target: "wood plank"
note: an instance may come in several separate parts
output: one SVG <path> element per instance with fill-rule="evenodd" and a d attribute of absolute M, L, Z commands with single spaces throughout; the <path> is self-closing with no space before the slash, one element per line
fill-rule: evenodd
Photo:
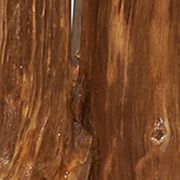
<path fill-rule="evenodd" d="M 44 0 L 40 1 L 34 0 L 1 0 L 0 3 L 0 123 L 1 127 L 0 136 L 0 179 L 7 180 L 50 179 L 60 179 L 63 160 L 67 149 L 66 146 L 70 146 L 72 133 L 71 128 L 72 124 L 70 120 L 68 111 L 69 101 L 67 95 L 70 89 L 68 78 L 70 23 L 70 1 L 56 0 Z"/>
<path fill-rule="evenodd" d="M 85 101 L 82 113 L 82 125 L 91 132 L 94 138 L 92 154 L 93 160 L 90 175 L 91 180 L 99 179 L 103 180 L 107 179 L 111 180 L 126 179 L 124 180 L 140 179 L 152 180 L 157 179 L 169 180 L 171 179 L 176 180 L 180 179 L 180 113 L 180 99 L 179 95 L 180 91 L 180 30 L 180 1 L 176 0 L 157 1 L 139 0 L 135 1 L 131 0 L 127 1 L 121 0 L 97 0 L 93 1 L 83 1 L 83 7 L 81 29 L 81 41 L 79 53 L 79 75 L 85 79 L 84 91 Z"/>

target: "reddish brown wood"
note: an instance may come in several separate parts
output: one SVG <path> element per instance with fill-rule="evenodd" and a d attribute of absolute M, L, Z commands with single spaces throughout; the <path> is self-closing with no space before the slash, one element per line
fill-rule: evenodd
<path fill-rule="evenodd" d="M 6 180 L 51 179 L 60 179 L 60 171 L 66 151 L 71 135 L 71 122 L 68 113 L 69 101 L 67 95 L 69 91 L 68 75 L 69 47 L 69 34 L 70 30 L 69 25 L 70 4 L 69 1 L 55 0 L 44 0 L 40 1 L 34 0 L 2 0 L 0 3 L 0 123 L 1 127 L 0 136 L 0 179 Z"/>
<path fill-rule="evenodd" d="M 180 120 L 180 99 L 179 95 L 180 89 L 180 4 L 179 0 L 127 0 L 75 0 L 75 17 L 73 33 L 70 29 L 70 1 L 54 0 L 0 0 L 0 123 L 1 127 L 0 136 L 0 179 L 5 180 L 52 180 L 61 180 L 65 179 L 72 180 L 130 180 L 134 179 L 141 180 L 180 180 Z"/>
<path fill-rule="evenodd" d="M 95 0 L 97 1 L 83 1 L 83 8 L 81 30 L 81 47 L 79 52 L 80 76 L 84 76 L 86 80 L 85 93 L 86 104 L 83 111 L 84 117 L 83 122 L 84 126 L 92 132 L 94 140 L 93 149 L 93 161 L 90 176 L 91 180 L 99 179 L 103 180 L 107 179 L 111 180 L 126 179 L 124 180 L 140 179 L 151 179 L 149 180 L 159 179 L 168 180 L 173 179 L 177 180 L 180 179 L 180 131 L 179 114 L 180 100 L 179 96 L 180 88 L 180 56 L 179 52 L 180 34 L 180 3 L 178 0 L 156 1 L 139 0 L 135 1 L 131 0 L 127 1 Z"/>

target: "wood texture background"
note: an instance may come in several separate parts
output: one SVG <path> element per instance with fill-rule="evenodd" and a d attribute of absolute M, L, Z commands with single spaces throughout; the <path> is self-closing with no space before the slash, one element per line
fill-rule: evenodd
<path fill-rule="evenodd" d="M 180 172 L 180 81 L 180 0 L 174 0 L 76 0 L 74 26 L 72 34 L 70 28 L 70 1 L 56 0 L 0 0 L 0 139 L 0 180 L 59 180 L 63 179 L 74 180 L 130 180 L 134 179 L 141 180 L 180 180 Z"/>
<path fill-rule="evenodd" d="M 0 3 L 0 128 L 0 179 L 7 180 L 50 179 L 60 179 L 60 166 L 62 166 L 62 160 L 65 154 L 65 146 L 68 146 L 71 135 L 71 127 L 67 112 L 68 108 L 67 92 L 69 91 L 67 77 L 69 54 L 70 5 L 69 1 L 57 0 L 31 0 L 2 0 Z"/>
<path fill-rule="evenodd" d="M 89 116 L 84 118 L 84 124 L 92 133 L 94 138 L 93 149 L 93 161 L 90 176 L 91 180 L 97 179 L 102 180 L 116 180 L 120 179 L 129 180 L 135 179 L 142 180 L 176 180 L 180 179 L 180 96 L 179 98 L 180 89 L 180 1 L 176 0 L 154 0 L 150 1 L 146 0 L 97 0 L 92 1 L 83 1 L 81 31 L 80 65 L 80 74 L 86 77 L 86 94 L 88 105 L 86 105 L 86 117 L 89 111 Z"/>

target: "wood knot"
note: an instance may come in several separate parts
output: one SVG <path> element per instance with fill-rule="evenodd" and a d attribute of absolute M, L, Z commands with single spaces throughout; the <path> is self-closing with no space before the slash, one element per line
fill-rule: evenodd
<path fill-rule="evenodd" d="M 169 144 L 170 136 L 170 128 L 168 119 L 157 118 L 157 119 L 154 123 L 153 128 L 151 134 L 151 140 L 154 145 L 159 146 L 163 150 L 165 150 L 168 144 Z"/>

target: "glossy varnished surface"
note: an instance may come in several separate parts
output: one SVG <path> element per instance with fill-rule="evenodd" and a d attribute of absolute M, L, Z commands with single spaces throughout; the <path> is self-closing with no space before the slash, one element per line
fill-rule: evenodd
<path fill-rule="evenodd" d="M 84 121 L 85 126 L 92 132 L 94 139 L 92 156 L 93 160 L 90 175 L 91 180 L 99 179 L 102 180 L 117 180 L 121 179 L 128 180 L 136 179 L 140 180 L 144 179 L 149 180 L 159 179 L 160 180 L 180 179 L 180 114 L 180 100 L 179 96 L 180 88 L 180 54 L 179 50 L 180 38 L 180 2 L 177 0 L 158 1 L 134 0 L 124 1 L 99 0 L 97 1 L 83 1 L 83 8 L 81 30 L 81 47 L 79 52 L 80 56 L 80 74 L 86 77 L 86 110 L 89 114 Z"/>

